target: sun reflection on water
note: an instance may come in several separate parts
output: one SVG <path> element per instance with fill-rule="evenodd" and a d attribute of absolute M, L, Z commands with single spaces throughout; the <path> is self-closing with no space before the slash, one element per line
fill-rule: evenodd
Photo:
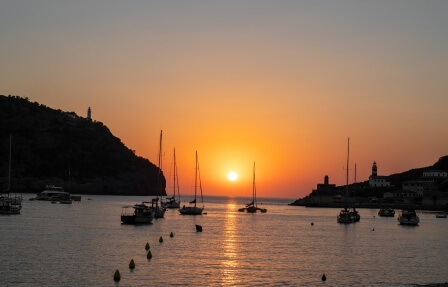
<path fill-rule="evenodd" d="M 237 242 L 237 222 L 235 213 L 236 207 L 234 203 L 227 204 L 225 219 L 225 226 L 223 244 L 223 251 L 221 263 L 222 282 L 226 285 L 234 286 L 240 281 L 237 276 L 237 272 L 239 265 L 238 259 L 239 253 Z"/>

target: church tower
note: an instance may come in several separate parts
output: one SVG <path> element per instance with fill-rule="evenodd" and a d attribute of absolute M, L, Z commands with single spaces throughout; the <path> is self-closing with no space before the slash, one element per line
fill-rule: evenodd
<path fill-rule="evenodd" d="M 87 113 L 87 119 L 91 121 L 91 109 L 89 106 Z"/>
<path fill-rule="evenodd" d="M 374 162 L 372 168 L 372 175 L 370 176 L 375 177 L 377 176 L 377 167 L 376 162 Z"/>

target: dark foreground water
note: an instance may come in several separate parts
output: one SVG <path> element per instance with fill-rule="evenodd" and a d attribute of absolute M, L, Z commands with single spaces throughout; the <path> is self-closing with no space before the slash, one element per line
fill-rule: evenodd
<path fill-rule="evenodd" d="M 205 208 L 206 216 L 181 216 L 177 210 L 168 210 L 164 219 L 154 220 L 153 224 L 144 226 L 130 226 L 120 224 L 121 205 L 132 204 L 148 199 L 139 197 L 83 196 L 82 201 L 67 205 L 53 204 L 26 200 L 32 195 L 25 195 L 22 214 L 14 216 L 0 216 L 0 286 L 282 286 L 411 286 L 415 284 L 439 283 L 448 281 L 448 220 L 435 218 L 435 214 L 420 214 L 421 221 L 419 227 L 404 227 L 397 224 L 396 218 L 381 218 L 377 216 L 378 210 L 360 209 L 361 222 L 349 225 L 336 224 L 337 209 L 306 208 L 285 205 L 291 200 L 262 199 L 263 207 L 268 209 L 267 214 L 251 214 L 241 213 L 236 210 L 247 203 L 248 199 L 210 197 L 206 199 Z M 154 258 L 147 260 L 145 245 L 148 241 Z M 113 282 L 113 274 L 118 268 L 122 277 L 119 283 Z M 131 272 L 127 266 L 133 258 L 137 267 Z M 203 225 L 203 233 L 196 233 L 195 224 Z M 328 277 L 325 283 L 320 280 L 323 273 Z M 170 232 L 174 232 L 174 238 L 169 237 Z M 158 243 L 161 235 L 164 243 Z"/>

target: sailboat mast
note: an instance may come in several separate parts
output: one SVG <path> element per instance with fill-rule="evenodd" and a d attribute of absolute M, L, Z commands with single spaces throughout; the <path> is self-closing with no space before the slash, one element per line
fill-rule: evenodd
<path fill-rule="evenodd" d="M 197 188 L 197 184 L 198 168 L 198 159 L 197 150 L 196 152 L 196 157 L 195 172 L 195 194 L 194 207 L 196 207 L 196 200 Z"/>
<path fill-rule="evenodd" d="M 350 142 L 348 137 L 348 150 L 347 155 L 346 176 L 346 197 L 348 200 L 348 182 L 349 166 L 349 156 L 350 144 L 349 144 Z"/>
<path fill-rule="evenodd" d="M 159 190 L 161 187 L 161 182 L 160 178 L 162 169 L 161 155 L 162 151 L 162 129 L 160 132 L 159 146 L 158 163 L 159 170 L 158 172 L 157 183 L 157 187 L 156 194 L 157 200 L 159 197 Z"/>
<path fill-rule="evenodd" d="M 257 207 L 256 196 L 255 178 L 255 163 L 254 161 L 253 174 L 253 202 L 255 206 L 256 207 Z"/>
<path fill-rule="evenodd" d="M 174 170 L 173 185 L 174 192 L 173 193 L 173 198 L 175 198 L 176 192 L 176 158 L 175 147 L 174 149 Z"/>
<path fill-rule="evenodd" d="M 8 175 L 8 189 L 7 187 L 8 194 L 9 196 L 11 181 L 11 167 L 12 147 L 11 148 L 12 144 L 12 136 L 10 133 L 10 141 L 9 154 L 9 158 Z"/>
<path fill-rule="evenodd" d="M 353 189 L 354 201 L 356 204 L 356 185 L 352 186 L 354 187 Z M 356 184 L 356 164 L 355 162 L 354 177 L 354 184 Z"/>
<path fill-rule="evenodd" d="M 175 169 L 174 174 L 175 172 L 175 186 L 177 186 L 178 200 L 180 205 L 180 191 L 178 179 L 178 174 L 176 161 L 175 152 L 174 150 L 174 157 Z M 174 195 L 175 197 L 175 194 Z"/>

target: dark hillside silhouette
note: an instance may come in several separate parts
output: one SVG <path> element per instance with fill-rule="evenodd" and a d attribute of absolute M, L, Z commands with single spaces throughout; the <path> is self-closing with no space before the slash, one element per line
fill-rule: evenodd
<path fill-rule="evenodd" d="M 12 135 L 12 171 L 11 190 L 19 192 L 41 192 L 46 184 L 50 184 L 62 186 L 73 193 L 92 194 L 149 195 L 156 195 L 158 189 L 160 195 L 165 195 L 166 180 L 162 174 L 159 184 L 157 178 L 159 171 L 158 167 L 146 159 L 135 155 L 133 151 L 129 149 L 101 123 L 79 116 L 75 113 L 52 109 L 36 102 L 31 102 L 26 98 L 0 95 L 0 190 L 4 190 L 7 186 L 8 163 L 9 153 L 9 136 Z"/>

